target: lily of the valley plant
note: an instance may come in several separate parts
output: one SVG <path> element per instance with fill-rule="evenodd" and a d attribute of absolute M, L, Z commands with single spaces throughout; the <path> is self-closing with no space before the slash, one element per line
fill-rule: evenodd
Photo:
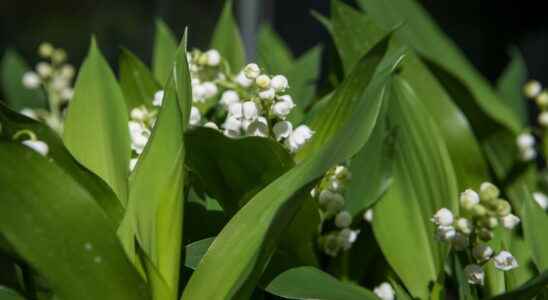
<path fill-rule="evenodd" d="M 228 0 L 207 49 L 197 49 L 186 43 L 192 28 L 179 38 L 160 20 L 157 24 L 150 67 L 123 47 L 116 68 L 109 65 L 99 50 L 101 37 L 92 38 L 89 53 L 79 69 L 70 64 L 70 53 L 47 42 L 37 46 L 38 64 L 30 67 L 15 50 L 6 50 L 1 65 L 0 142 L 0 299 L 105 300 L 315 299 L 330 300 L 377 299 L 513 299 L 548 299 L 548 170 L 548 93 L 541 82 L 529 80 L 523 60 L 517 52 L 495 85 L 484 79 L 414 0 L 358 0 L 359 9 L 333 0 L 330 17 L 313 14 L 332 36 L 332 45 L 317 46 L 296 58 L 269 25 L 262 25 L 257 41 L 258 61 L 248 62 Z M 536 106 L 539 115 L 530 121 L 529 109 Z M 321 54 L 331 58 L 322 66 Z"/>

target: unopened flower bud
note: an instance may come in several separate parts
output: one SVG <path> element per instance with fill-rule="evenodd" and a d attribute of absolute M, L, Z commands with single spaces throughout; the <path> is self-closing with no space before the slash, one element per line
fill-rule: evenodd
<path fill-rule="evenodd" d="M 472 254 L 475 259 L 479 262 L 483 262 L 489 260 L 493 254 L 493 249 L 488 245 L 484 243 L 477 243 L 472 250 Z"/>
<path fill-rule="evenodd" d="M 535 149 L 533 148 L 525 148 L 527 149 L 522 149 L 520 156 L 521 160 L 525 161 L 525 162 L 533 160 L 537 157 L 537 153 Z"/>
<path fill-rule="evenodd" d="M 529 80 L 524 86 L 524 93 L 527 97 L 532 98 L 536 97 L 541 91 L 542 90 L 542 86 L 539 81 L 533 80 Z"/>
<path fill-rule="evenodd" d="M 228 90 L 224 92 L 223 93 L 221 97 L 220 102 L 220 103 L 226 107 L 227 107 L 233 103 L 239 102 L 240 100 L 240 98 L 237 92 L 233 90 Z"/>
<path fill-rule="evenodd" d="M 50 77 L 53 71 L 53 70 L 50 64 L 49 64 L 45 62 L 41 62 L 36 65 L 36 70 L 39 75 L 44 78 Z"/>
<path fill-rule="evenodd" d="M 498 225 L 498 219 L 494 217 L 487 217 L 482 220 L 482 225 L 487 228 L 492 229 L 496 228 Z"/>
<path fill-rule="evenodd" d="M 489 241 L 493 238 L 493 234 L 490 229 L 485 228 L 481 228 L 478 233 L 479 238 L 484 241 Z"/>
<path fill-rule="evenodd" d="M 453 214 L 449 209 L 445 208 L 440 208 L 435 214 L 431 220 L 434 223 L 438 225 L 444 226 L 448 226 L 452 224 L 454 219 Z"/>
<path fill-rule="evenodd" d="M 511 212 L 511 207 L 509 202 L 505 200 L 501 199 L 497 199 L 495 203 L 495 209 L 498 216 L 503 217 L 510 214 Z"/>
<path fill-rule="evenodd" d="M 201 85 L 204 89 L 204 94 L 205 98 L 210 98 L 216 96 L 218 92 L 218 88 L 216 84 L 212 82 L 205 82 Z"/>
<path fill-rule="evenodd" d="M 548 127 L 548 111 L 543 111 L 543 112 L 539 114 L 538 119 L 539 124 L 544 127 Z"/>
<path fill-rule="evenodd" d="M 250 79 L 254 79 L 258 77 L 260 74 L 260 69 L 258 65 L 254 63 L 250 63 L 244 67 L 243 73 L 246 77 Z"/>
<path fill-rule="evenodd" d="M 339 228 L 345 228 L 350 226 L 352 222 L 352 218 L 351 214 L 347 211 L 340 211 L 335 217 L 335 225 Z"/>
<path fill-rule="evenodd" d="M 273 89 L 269 88 L 270 89 L 266 89 L 259 92 L 259 98 L 263 99 L 264 100 L 272 100 L 275 96 L 275 91 Z"/>
<path fill-rule="evenodd" d="M 242 87 L 244 87 L 246 88 L 251 86 L 253 82 L 253 80 L 245 76 L 246 75 L 242 72 L 240 72 L 236 77 L 235 79 L 236 83 Z"/>
<path fill-rule="evenodd" d="M 51 57 L 52 61 L 55 63 L 61 63 L 65 61 L 67 57 L 66 52 L 62 49 L 55 49 Z"/>
<path fill-rule="evenodd" d="M 528 148 L 536 146 L 535 145 L 535 140 L 534 136 L 530 133 L 521 133 L 517 138 L 517 144 L 520 149 L 524 149 Z"/>
<path fill-rule="evenodd" d="M 371 223 L 373 220 L 374 215 L 373 210 L 373 209 L 369 208 L 371 209 L 368 209 L 364 212 L 363 219 L 368 222 Z"/>
<path fill-rule="evenodd" d="M 288 81 L 286 77 L 282 75 L 275 75 L 270 82 L 270 86 L 276 91 L 281 92 L 287 89 L 288 87 Z"/>
<path fill-rule="evenodd" d="M 50 43 L 45 42 L 41 44 L 40 45 L 38 51 L 39 55 L 44 58 L 48 58 L 53 54 L 54 48 Z"/>
<path fill-rule="evenodd" d="M 165 94 L 163 90 L 159 90 L 154 94 L 153 99 L 153 105 L 158 107 L 161 106 L 163 101 L 164 95 Z"/>
<path fill-rule="evenodd" d="M 24 74 L 22 80 L 23 86 L 29 89 L 35 89 L 39 87 L 41 83 L 41 79 L 40 78 L 35 72 L 30 71 L 25 73 Z"/>
<path fill-rule="evenodd" d="M 436 237 L 441 241 L 450 241 L 455 238 L 456 234 L 454 227 L 450 226 L 438 226 L 436 233 Z"/>
<path fill-rule="evenodd" d="M 467 265 L 464 269 L 464 273 L 468 283 L 476 285 L 482 285 L 484 284 L 485 274 L 481 266 L 474 264 L 469 264 L 471 265 Z"/>
<path fill-rule="evenodd" d="M 543 91 L 535 97 L 535 101 L 540 108 L 546 108 L 548 105 L 548 91 Z"/>
<path fill-rule="evenodd" d="M 266 89 L 269 88 L 271 79 L 270 81 L 270 79 L 269 76 L 263 74 L 258 76 L 255 81 L 258 87 L 262 89 Z"/>
<path fill-rule="evenodd" d="M 460 251 L 461 251 L 467 248 L 469 243 L 469 241 L 468 236 L 462 233 L 458 232 L 456 232 L 454 237 L 451 241 L 451 245 L 453 246 L 455 250 Z"/>
<path fill-rule="evenodd" d="M 481 184 L 480 189 L 480 198 L 482 201 L 486 200 L 495 199 L 499 197 L 500 193 L 499 189 L 493 184 L 489 182 L 485 182 Z"/>
<path fill-rule="evenodd" d="M 471 221 L 465 218 L 458 218 L 456 222 L 456 229 L 465 234 L 471 234 L 471 233 L 473 229 L 473 225 Z"/>
<path fill-rule="evenodd" d="M 205 53 L 207 58 L 207 65 L 212 66 L 217 66 L 219 65 L 221 61 L 221 57 L 219 52 L 213 48 Z"/>
<path fill-rule="evenodd" d="M 480 202 L 480 198 L 478 194 L 474 190 L 470 189 L 466 189 L 460 196 L 460 201 L 461 205 L 463 208 L 468 210 L 472 208 L 472 207 Z"/>
<path fill-rule="evenodd" d="M 496 268 L 503 271 L 508 271 L 514 269 L 518 267 L 518 264 L 516 260 L 509 251 L 501 251 L 495 256 L 494 256 L 493 260 Z"/>

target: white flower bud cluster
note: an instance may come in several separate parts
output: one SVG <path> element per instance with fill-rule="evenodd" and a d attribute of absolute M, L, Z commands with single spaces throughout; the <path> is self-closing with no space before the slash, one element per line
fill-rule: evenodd
<path fill-rule="evenodd" d="M 290 152 L 296 152 L 313 137 L 313 131 L 305 125 L 295 126 L 287 119 L 295 105 L 291 96 L 286 93 L 289 87 L 288 79 L 282 75 L 271 76 L 263 73 L 260 67 L 254 63 L 250 63 L 235 75 L 231 75 L 230 71 L 217 50 L 212 49 L 205 52 L 194 50 L 187 55 L 192 82 L 193 101 L 196 108 L 191 117 L 191 125 L 202 125 L 210 128 L 222 130 L 225 135 L 229 137 L 255 136 L 272 138 L 283 144 Z M 200 118 L 204 115 L 212 116 L 211 119 Z"/>
<path fill-rule="evenodd" d="M 534 160 L 537 156 L 537 152 L 535 149 L 535 144 L 536 144 L 534 136 L 529 132 L 524 132 L 517 136 L 516 143 L 517 144 L 521 160 L 525 161 L 529 161 Z"/>
<path fill-rule="evenodd" d="M 26 108 L 20 112 L 37 120 L 43 121 L 58 132 L 62 132 L 63 116 L 63 111 L 66 105 L 73 97 L 74 92 L 72 85 L 75 74 L 75 70 L 73 66 L 66 62 L 67 57 L 66 53 L 63 49 L 55 48 L 50 43 L 43 43 L 39 46 L 38 53 L 43 60 L 37 63 L 34 71 L 29 71 L 24 74 L 22 78 L 22 82 L 23 86 L 29 89 L 35 89 L 43 87 L 48 96 L 50 111 L 38 110 L 31 113 L 32 109 Z"/>
<path fill-rule="evenodd" d="M 380 285 L 376 286 L 373 290 L 374 294 L 378 296 L 381 300 L 394 300 L 395 298 L 395 292 L 391 285 L 387 282 L 382 282 Z"/>
<path fill-rule="evenodd" d="M 449 243 L 456 251 L 469 250 L 476 262 L 467 266 L 464 271 L 469 283 L 483 285 L 484 277 L 484 272 L 481 266 L 492 259 L 497 269 L 507 271 L 517 267 L 517 262 L 508 251 L 502 251 L 495 255 L 494 250 L 485 243 L 493 238 L 494 230 L 500 224 L 505 228 L 511 230 L 519 224 L 520 220 L 517 216 L 513 215 L 510 203 L 500 198 L 500 190 L 490 182 L 483 182 L 480 187 L 479 192 L 469 189 L 462 192 L 459 198 L 462 216 L 455 216 L 448 208 L 442 208 L 436 212 L 432 219 L 433 223 L 437 225 L 436 235 L 438 240 Z"/>
<path fill-rule="evenodd" d="M 541 83 L 536 80 L 530 80 L 524 85 L 523 90 L 524 95 L 535 102 L 540 112 L 537 118 L 538 122 L 543 129 L 548 127 L 548 90 L 544 89 Z"/>
<path fill-rule="evenodd" d="M 321 181 L 311 191 L 311 196 L 318 201 L 320 212 L 322 219 L 322 228 L 331 225 L 332 229 L 328 232 L 319 238 L 319 243 L 325 254 L 335 257 L 342 251 L 349 250 L 359 234 L 359 230 L 353 230 L 350 228 L 352 224 L 352 215 L 347 211 L 343 210 L 345 204 L 344 195 L 346 185 L 351 178 L 351 174 L 347 167 L 339 165 L 327 171 Z"/>

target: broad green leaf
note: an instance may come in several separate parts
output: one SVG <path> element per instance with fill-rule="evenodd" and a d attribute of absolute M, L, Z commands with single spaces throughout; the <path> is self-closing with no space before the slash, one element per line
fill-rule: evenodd
<path fill-rule="evenodd" d="M 154 76 L 161 86 L 164 86 L 169 78 L 171 73 L 173 60 L 175 59 L 175 54 L 177 50 L 177 42 L 174 34 L 164 22 L 160 20 L 156 20 L 156 24 L 152 62 L 152 68 Z"/>
<path fill-rule="evenodd" d="M 47 104 L 46 97 L 44 92 L 41 88 L 35 89 L 29 89 L 23 86 L 22 79 L 25 72 L 32 70 L 18 53 L 13 50 L 7 50 L 3 57 L 1 64 L 1 89 L 3 92 L 4 99 L 12 109 L 19 111 L 25 108 L 38 108 L 47 109 Z"/>
<path fill-rule="evenodd" d="M 412 300 L 410 296 L 405 290 L 399 283 L 392 279 L 391 281 L 390 279 L 390 284 L 391 284 L 394 290 L 396 299 L 401 300 Z"/>
<path fill-rule="evenodd" d="M 357 285 L 340 281 L 328 274 L 316 268 L 310 267 L 300 267 L 291 269 L 277 276 L 266 288 L 267 291 L 278 296 L 289 299 L 295 299 L 342 300 L 377 300 L 377 296 L 370 291 L 363 288 Z"/>
<path fill-rule="evenodd" d="M 189 268 L 195 270 L 199 264 L 203 256 L 207 251 L 207 250 L 214 241 L 215 237 L 210 237 L 197 241 L 185 246 L 185 258 L 184 265 Z"/>
<path fill-rule="evenodd" d="M 393 181 L 392 173 L 393 169 L 393 163 L 395 152 L 395 144 L 397 140 L 397 132 L 386 123 L 378 123 L 369 140 L 350 162 L 350 170 L 352 177 L 345 194 L 345 208 L 354 216 L 373 205 L 389 188 Z"/>
<path fill-rule="evenodd" d="M 123 300 L 149 299 L 148 288 L 128 260 L 116 235 L 115 228 L 108 217 L 88 192 L 83 188 L 59 166 L 22 145 L 4 141 L 0 143 L 0 159 L 3 163 L 0 173 L 0 231 L 20 256 L 45 278 L 59 299 L 102 299 Z"/>
<path fill-rule="evenodd" d="M 129 110 L 138 106 L 145 105 L 149 107 L 152 106 L 152 102 L 155 93 L 162 88 L 160 86 L 156 81 L 146 65 L 127 49 L 122 49 L 122 53 L 119 60 L 120 72 L 120 86 L 124 94 L 127 106 Z"/>
<path fill-rule="evenodd" d="M 363 74 L 359 77 L 355 76 L 346 79 L 341 88 L 337 89 L 334 94 L 330 99 L 328 104 L 322 107 L 321 111 L 318 111 L 310 122 L 310 128 L 315 132 L 314 138 L 303 147 L 296 155 L 296 160 L 301 161 L 308 157 L 318 149 L 320 148 L 338 132 L 348 118 L 353 112 L 357 102 L 368 87 L 364 82 L 369 82 L 373 77 L 387 50 L 389 38 L 385 38 L 366 54 L 361 62 L 355 66 L 353 72 Z"/>
<path fill-rule="evenodd" d="M 224 6 L 223 10 L 217 23 L 214 31 L 210 46 L 210 48 L 218 50 L 223 58 L 227 61 L 232 72 L 238 72 L 243 66 L 246 59 L 245 54 L 245 50 L 238 26 L 232 12 L 233 8 L 233 0 L 226 0 Z"/>
<path fill-rule="evenodd" d="M 434 238 L 435 228 L 430 219 L 439 208 L 446 207 L 454 212 L 458 211 L 457 199 L 458 191 L 453 167 L 449 158 L 449 154 L 438 128 L 423 106 L 412 88 L 403 79 L 399 78 L 394 83 L 394 94 L 388 113 L 390 124 L 397 129 L 397 142 L 393 174 L 394 178 L 391 187 L 380 201 L 374 207 L 373 229 L 378 242 L 387 260 L 414 297 L 425 299 L 429 298 L 431 282 L 436 282 L 441 271 L 447 252 L 446 247 Z"/>
<path fill-rule="evenodd" d="M 514 49 L 510 52 L 511 60 L 497 81 L 497 89 L 501 99 L 512 111 L 514 111 L 519 119 L 521 126 L 526 126 L 528 118 L 527 103 L 522 93 L 523 87 L 527 79 L 527 68 L 523 57 L 518 49 Z"/>
<path fill-rule="evenodd" d="M 452 159 L 459 185 L 459 190 L 477 186 L 488 178 L 487 167 L 478 144 L 474 136 L 471 125 L 443 87 L 413 51 L 409 51 L 402 67 L 402 75 L 414 89 L 419 99 L 430 112 L 439 127 Z M 333 1 L 333 24 L 331 32 L 342 60 L 346 62 L 346 66 L 352 66 L 361 53 L 381 38 L 386 35 L 369 17 L 338 1 Z M 397 51 L 400 42 L 396 39 L 391 46 L 391 52 Z"/>
<path fill-rule="evenodd" d="M 471 90 L 474 104 L 495 122 L 515 133 L 519 132 L 520 128 L 518 119 L 514 113 L 499 101 L 496 94 L 488 82 L 473 66 L 456 46 L 443 32 L 416 0 L 359 0 L 358 2 L 375 21 L 386 29 L 403 24 L 402 29 L 397 31 L 397 36 L 404 42 L 415 49 L 420 55 L 424 56 L 442 66 L 465 84 Z M 455 99 L 460 107 L 460 99 Z"/>
<path fill-rule="evenodd" d="M 308 193 L 309 185 L 335 164 L 347 159 L 356 153 L 368 139 L 377 119 L 378 113 L 386 97 L 385 86 L 390 77 L 388 73 L 382 73 L 370 86 L 366 91 L 359 89 L 353 91 L 362 95 L 356 98 L 354 112 L 342 126 L 339 132 L 320 149 L 312 154 L 301 163 L 274 181 L 254 196 L 228 223 L 214 241 L 191 278 L 183 294 L 182 299 L 246 299 L 250 296 L 255 285 L 270 256 L 272 255 L 284 229 L 298 210 L 301 203 L 299 193 Z M 363 65 L 368 63 L 363 59 L 348 79 L 365 78 Z M 339 93 L 349 100 L 355 97 L 355 93 Z M 212 289 L 203 282 L 216 282 L 216 288 Z M 341 88 L 348 88 L 348 83 Z M 399 58 L 393 62 L 398 63 Z"/>
<path fill-rule="evenodd" d="M 520 287 L 516 289 L 506 293 L 489 299 L 490 300 L 527 300 L 534 299 L 535 296 L 542 292 L 543 288 L 545 291 L 548 284 L 548 269 L 541 273 L 541 274 L 525 283 Z"/>
<path fill-rule="evenodd" d="M 276 178 L 295 165 L 288 151 L 279 143 L 273 140 L 259 137 L 248 137 L 241 139 L 232 139 L 225 136 L 217 130 L 203 127 L 199 127 L 186 133 L 185 137 L 187 150 L 187 166 L 210 196 L 218 200 L 220 204 L 228 215 L 233 215 L 255 194 Z"/>
<path fill-rule="evenodd" d="M 20 130 L 30 130 L 36 135 L 38 139 L 47 143 L 49 148 L 48 158 L 50 158 L 69 175 L 90 193 L 97 202 L 117 226 L 123 217 L 124 210 L 120 202 L 110 187 L 104 181 L 81 165 L 73 158 L 63 144 L 61 139 L 47 126 L 43 124 L 12 111 L 0 103 L 0 124 L 2 124 L 2 131 L 0 134 L 4 136 L 8 139 L 12 139 Z"/>
<path fill-rule="evenodd" d="M 177 51 L 171 75 L 166 87 L 165 97 L 151 136 L 130 178 L 129 189 L 129 199 L 127 213 L 119 233 L 123 235 L 123 240 L 130 243 L 125 245 L 129 253 L 133 252 L 131 248 L 133 239 L 128 237 L 128 233 L 135 233 L 137 241 L 148 259 L 151 266 L 145 267 L 154 271 L 151 275 L 151 283 L 155 299 L 177 299 L 183 226 L 184 199 L 183 194 L 183 189 L 185 182 L 185 176 L 183 167 L 186 153 L 185 149 L 184 132 L 187 126 L 192 98 L 191 95 L 190 76 L 186 59 L 186 32 L 183 40 Z"/>
<path fill-rule="evenodd" d="M 543 272 L 548 269 L 548 240 L 546 237 L 546 228 L 548 228 L 548 214 L 535 202 L 530 194 L 524 193 L 522 200 L 523 202 L 523 209 L 522 218 L 524 235 L 527 243 L 532 254 L 533 259 L 539 271 Z"/>
<path fill-rule="evenodd" d="M 0 285 L 0 300 L 23 300 L 26 298 L 23 298 L 20 294 L 15 291 L 11 289 Z"/>
<path fill-rule="evenodd" d="M 79 72 L 75 87 L 74 96 L 68 110 L 64 126 L 63 141 L 70 152 L 80 163 L 103 179 L 114 191 L 123 205 L 126 205 L 128 194 L 127 179 L 129 172 L 129 165 L 130 151 L 128 125 L 128 115 L 123 94 L 107 62 L 102 55 L 96 44 L 95 40 L 92 40 L 89 52 Z"/>
<path fill-rule="evenodd" d="M 257 48 L 258 62 L 261 67 L 265 68 L 268 73 L 275 74 L 287 74 L 294 65 L 294 59 L 290 50 L 282 39 L 273 29 L 268 23 L 262 23 L 259 30 Z"/>

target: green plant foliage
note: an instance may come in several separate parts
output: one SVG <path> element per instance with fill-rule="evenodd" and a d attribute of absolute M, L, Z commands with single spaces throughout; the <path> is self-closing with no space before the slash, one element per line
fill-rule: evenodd
<path fill-rule="evenodd" d="M 74 97 L 67 113 L 64 129 L 63 138 L 64 143 L 71 153 L 80 163 L 103 179 L 114 191 L 123 205 L 127 203 L 128 193 L 127 178 L 129 174 L 130 145 L 127 126 L 128 118 L 124 97 L 115 77 L 96 44 L 95 40 L 92 40 L 88 55 L 81 68 L 76 83 Z"/>
<path fill-rule="evenodd" d="M 398 77 L 393 86 L 394 92 L 388 114 L 389 121 L 398 131 L 394 170 L 394 182 L 389 190 L 375 207 L 373 228 L 378 242 L 386 258 L 414 297 L 426 299 L 430 293 L 429 289 L 431 282 L 435 282 L 440 274 L 447 251 L 434 237 L 434 227 L 429 218 L 442 206 L 457 212 L 457 201 L 456 197 L 458 193 L 454 171 L 446 148 L 438 128 L 422 106 L 412 88 L 402 79 Z M 404 252 L 401 247 L 402 243 L 406 245 Z"/>
<path fill-rule="evenodd" d="M 492 300 L 525 300 L 532 299 L 542 291 L 543 289 L 546 290 L 546 286 L 548 283 L 548 271 L 545 271 L 538 276 L 512 291 L 489 299 Z"/>
<path fill-rule="evenodd" d="M 42 89 L 28 89 L 23 86 L 22 80 L 24 73 L 31 70 L 31 69 L 19 54 L 13 50 L 8 50 L 5 53 L 0 64 L 1 74 L 1 87 L 4 99 L 9 104 L 11 108 L 18 111 L 25 108 L 46 108 L 47 104 L 45 94 Z"/>
<path fill-rule="evenodd" d="M 319 151 L 280 177 L 257 194 L 235 215 L 216 238 L 191 278 L 183 294 L 183 299 L 205 298 L 210 299 L 243 298 L 250 295 L 266 262 L 273 252 L 283 230 L 299 208 L 299 197 L 294 197 L 304 187 L 318 177 L 335 163 L 345 160 L 357 152 L 367 140 L 374 126 L 379 111 L 385 97 L 383 88 L 389 75 L 385 75 L 374 84 L 360 97 L 355 112 L 341 128 L 340 135 L 336 136 Z M 207 279 L 220 283 L 216 289 L 207 288 L 200 283 Z M 364 60 L 350 78 L 362 76 Z M 256 220 L 263 220 L 257 224 Z"/>
<path fill-rule="evenodd" d="M 6 287 L 0 286 L 0 299 L 5 300 L 24 300 L 24 298 L 22 297 L 15 291 Z"/>
<path fill-rule="evenodd" d="M 156 81 L 146 65 L 127 49 L 122 49 L 122 53 L 119 60 L 120 72 L 119 78 L 120 82 L 120 86 L 123 92 L 127 107 L 129 109 L 143 105 L 150 107 L 155 93 L 160 90 L 160 86 Z"/>
<path fill-rule="evenodd" d="M 527 70 L 524 59 L 518 49 L 513 49 L 510 53 L 511 60 L 497 80 L 497 89 L 501 99 L 519 117 L 520 125 L 523 126 L 527 123 L 528 117 L 528 113 L 526 103 L 522 93 L 523 87 L 527 79 Z"/>
<path fill-rule="evenodd" d="M 166 84 L 171 72 L 172 63 L 175 58 L 175 54 L 177 49 L 177 42 L 175 36 L 166 24 L 160 20 L 156 20 L 156 28 L 154 42 L 152 64 L 152 71 L 155 78 L 162 86 Z"/>
<path fill-rule="evenodd" d="M 242 68 L 245 62 L 245 50 L 241 36 L 235 19 L 232 12 L 233 8 L 232 0 L 225 1 L 224 7 L 212 37 L 210 48 L 217 49 L 226 60 L 231 70 L 236 71 Z"/>
<path fill-rule="evenodd" d="M 328 274 L 318 269 L 311 267 L 301 267 L 289 270 L 277 276 L 266 288 L 267 291 L 278 296 L 289 299 L 304 299 L 339 300 L 351 300 L 355 299 L 374 300 L 378 298 L 371 292 L 354 284 L 342 282 Z"/>
<path fill-rule="evenodd" d="M 44 276 L 59 297 L 65 299 L 148 299 L 148 288 L 128 260 L 117 238 L 114 226 L 107 216 L 88 191 L 79 184 L 54 163 L 23 146 L 11 142 L 1 141 L 0 146 L 0 157 L 5 164 L 0 169 L 0 197 L 0 230 L 15 251 Z M 113 285 L 117 288 L 106 288 Z M 29 181 L 29 176 L 34 179 Z"/>
<path fill-rule="evenodd" d="M 543 211 L 527 193 L 523 199 L 523 226 L 525 239 L 529 246 L 534 261 L 539 271 L 543 272 L 548 269 L 548 242 L 545 237 L 545 228 L 548 228 L 548 217 L 545 211 Z"/>

